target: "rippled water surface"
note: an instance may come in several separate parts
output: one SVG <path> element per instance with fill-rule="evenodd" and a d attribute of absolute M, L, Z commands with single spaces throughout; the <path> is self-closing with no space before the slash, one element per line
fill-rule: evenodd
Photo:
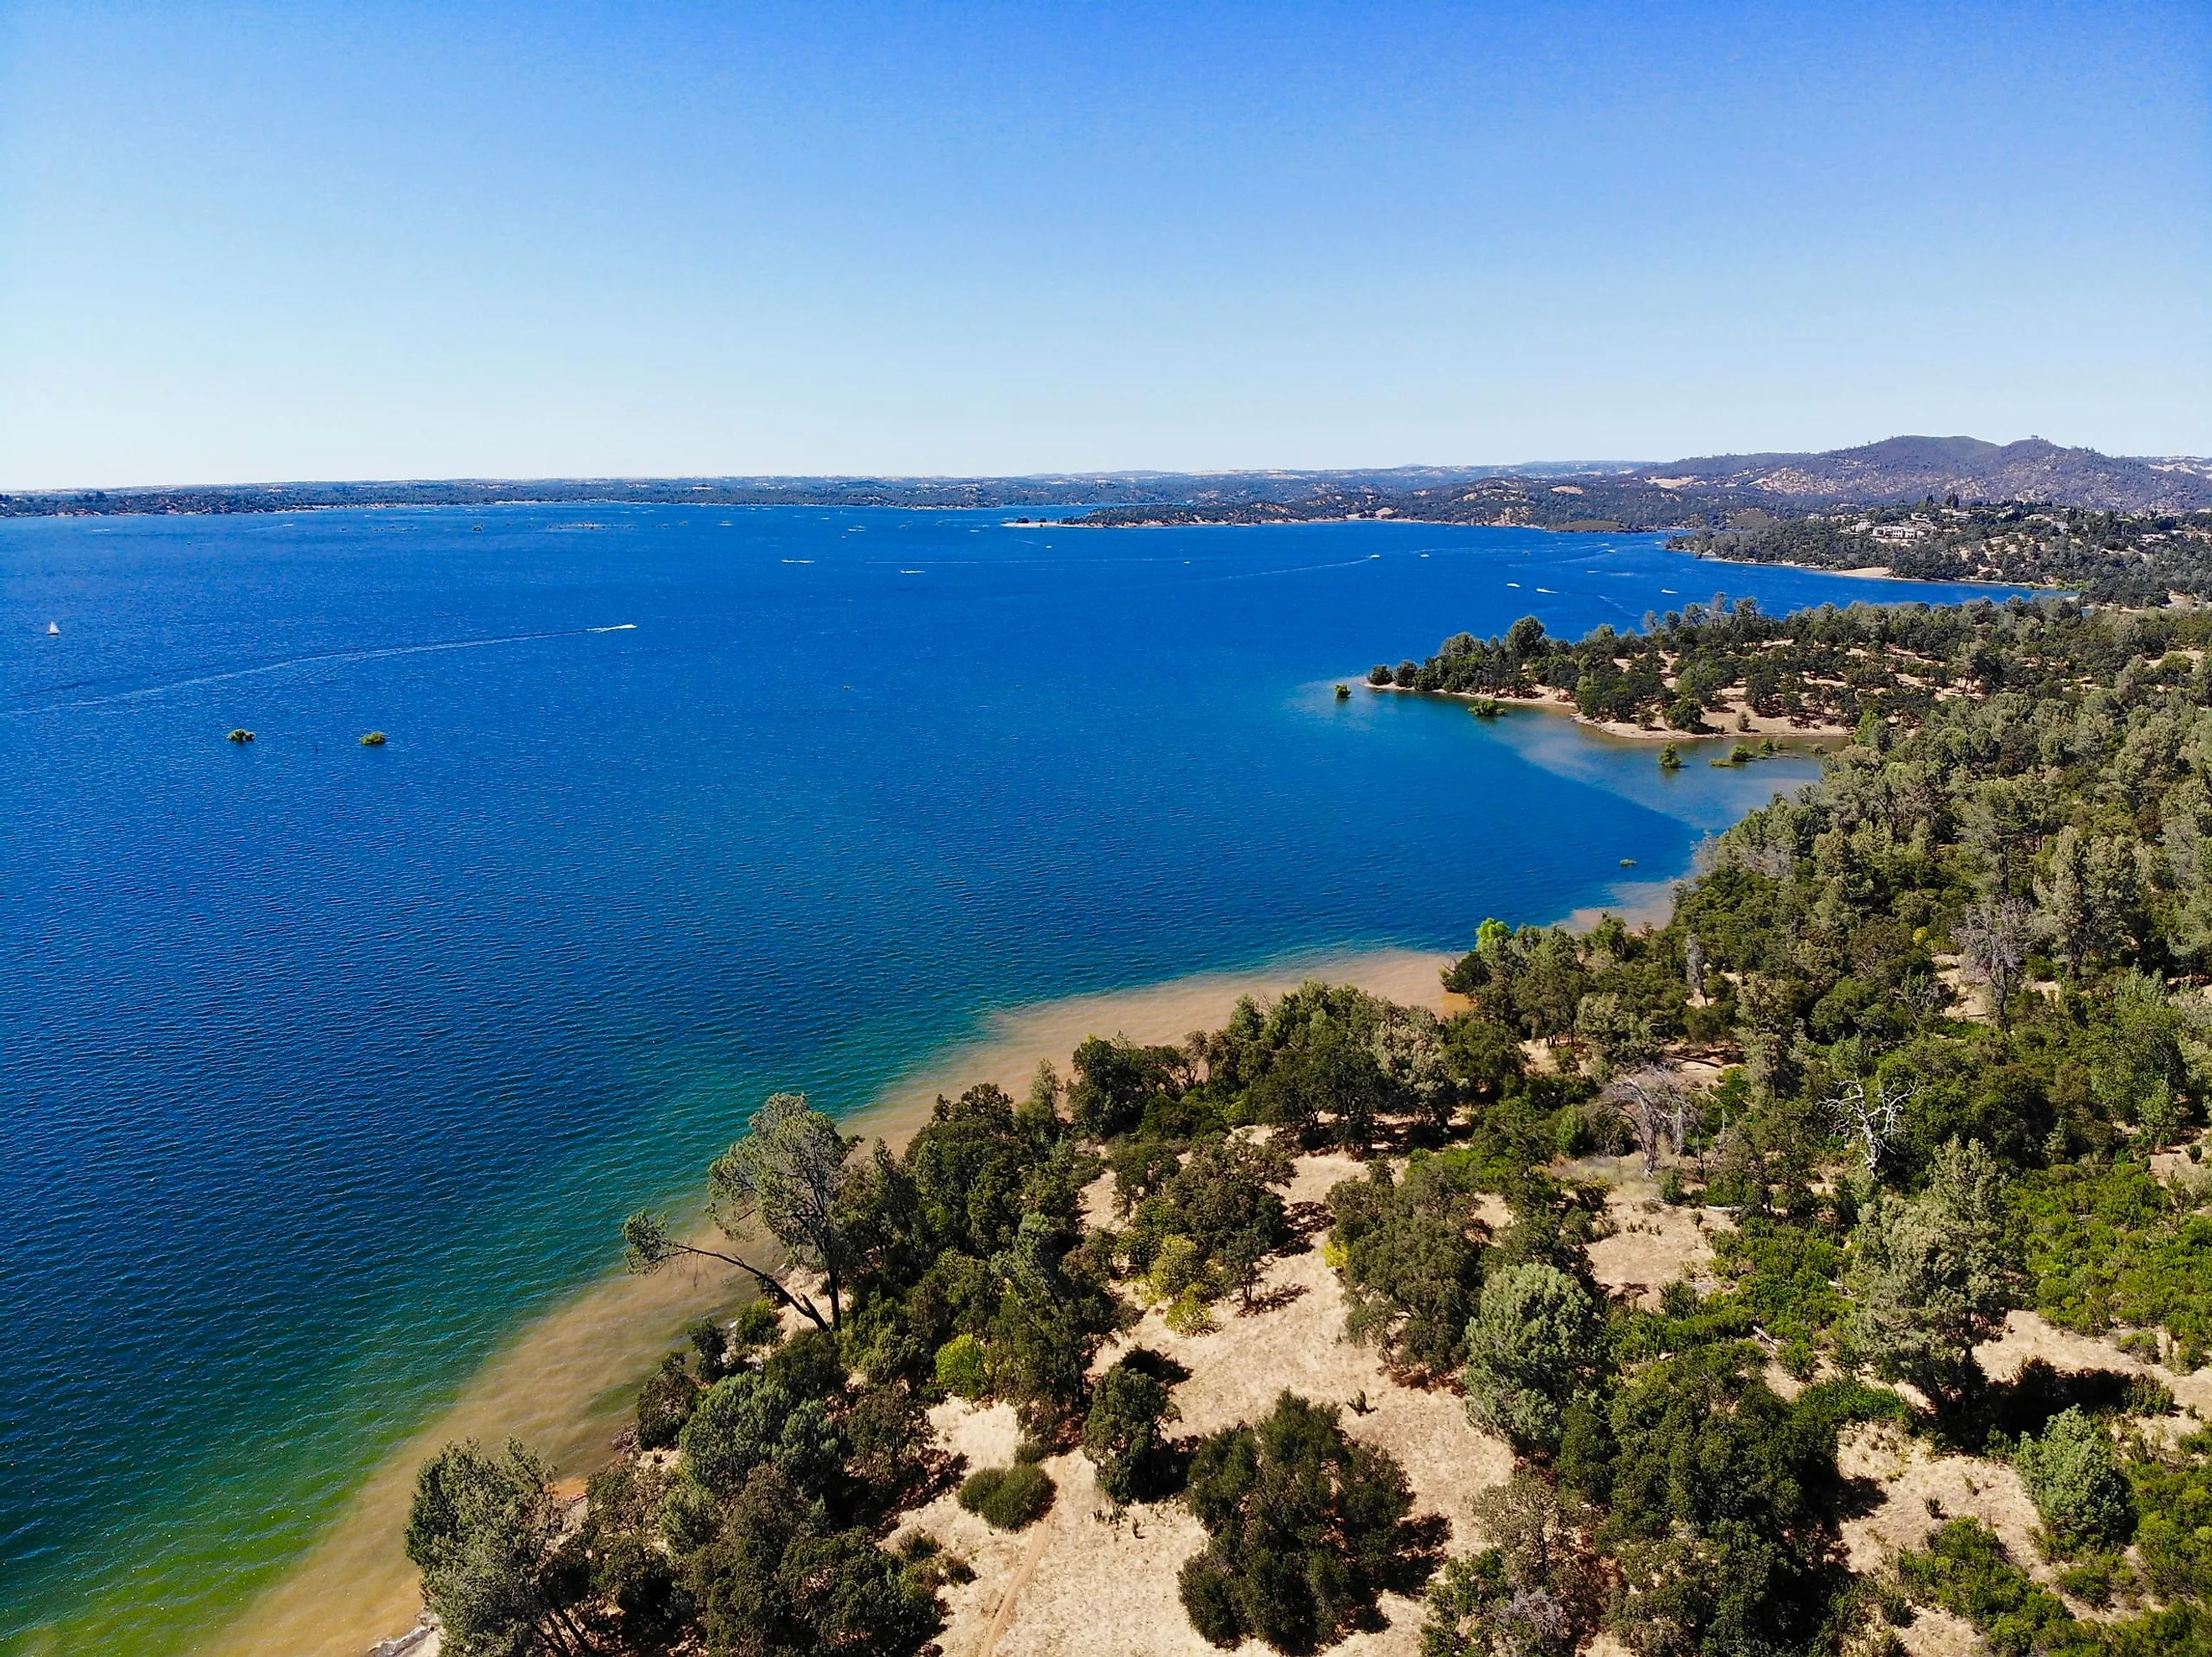
<path fill-rule="evenodd" d="M 1701 567 L 1654 540 L 1386 525 L 1108 532 L 1003 525 L 1000 514 L 556 507 L 209 519 L 0 520 L 0 757 L 9 781 L 0 913 L 0 1650 L 155 1653 L 190 1645 L 293 1560 L 382 1452 L 440 1407 L 501 1337 L 609 1267 L 620 1214 L 684 1192 L 763 1090 L 789 1084 L 847 1108 L 994 1007 L 1345 945 L 1463 944 L 1486 913 L 1544 920 L 1607 898 L 1629 857 L 1644 877 L 1680 869 L 1699 835 L 1812 770 L 1807 761 L 1662 778 L 1650 754 L 1531 713 L 1486 727 L 1455 704 L 1360 693 L 1339 704 L 1332 682 L 1533 611 L 1568 634 L 1729 589 L 1775 608 L 1941 593 L 1781 571 Z"/>

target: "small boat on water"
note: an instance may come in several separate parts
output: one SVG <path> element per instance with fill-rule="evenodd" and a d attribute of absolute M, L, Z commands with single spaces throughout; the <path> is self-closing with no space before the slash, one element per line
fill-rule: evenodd
<path fill-rule="evenodd" d="M 61 633 L 57 622 L 50 621 L 47 631 L 47 636 L 58 636 Z"/>

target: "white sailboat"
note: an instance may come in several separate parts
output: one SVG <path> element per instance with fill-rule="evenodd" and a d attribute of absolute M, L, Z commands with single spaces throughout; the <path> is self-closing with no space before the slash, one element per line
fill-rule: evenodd
<path fill-rule="evenodd" d="M 47 631 L 48 636 L 58 636 L 60 633 L 58 622 L 50 621 Z"/>

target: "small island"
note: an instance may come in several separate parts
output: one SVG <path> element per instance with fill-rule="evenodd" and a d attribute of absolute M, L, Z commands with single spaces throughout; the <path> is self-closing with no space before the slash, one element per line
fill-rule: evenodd
<path fill-rule="evenodd" d="M 252 743 L 255 738 L 255 734 L 252 731 L 240 727 L 233 729 L 228 732 L 226 739 L 234 744 L 241 744 Z"/>
<path fill-rule="evenodd" d="M 371 731 L 362 737 L 359 740 L 361 745 L 367 747 L 381 747 L 388 742 L 386 734 L 380 731 Z"/>

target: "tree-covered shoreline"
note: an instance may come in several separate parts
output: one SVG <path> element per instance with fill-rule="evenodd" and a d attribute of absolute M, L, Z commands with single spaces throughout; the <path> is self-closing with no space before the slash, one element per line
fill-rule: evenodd
<path fill-rule="evenodd" d="M 1178 1591 L 1198 1636 L 1310 1652 L 1376 1621 L 1382 1595 L 1426 1590 L 1424 1654 L 1568 1653 L 1604 1629 L 1643 1656 L 1893 1652 L 1920 1605 L 1962 1617 L 2001 1653 L 2212 1651 L 2212 1432 L 2177 1422 L 2167 1384 L 2212 1363 L 2212 1208 L 2201 1158 L 2212 1073 L 2212 616 L 2046 601 L 1763 616 L 1747 604 L 1690 606 L 1641 633 L 1553 641 L 1531 620 L 1489 641 L 1459 634 L 1412 674 L 1412 688 L 1500 693 L 1551 684 L 1614 717 L 1790 703 L 1853 731 L 1817 783 L 1755 812 L 1712 842 L 1662 925 L 1485 926 L 1449 971 L 1445 1016 L 1316 983 L 1171 1045 L 1093 1036 L 1018 1100 L 988 1084 L 940 1101 L 903 1152 L 862 1145 L 792 1095 L 770 1102 L 711 1173 L 724 1253 L 763 1280 L 768 1298 L 733 1325 L 703 1324 L 641 1392 L 635 1444 L 564 1514 L 528 1455 L 455 1448 L 426 1472 L 409 1539 L 452 1651 L 921 1652 L 970 1564 L 912 1515 L 948 1494 L 994 1527 L 1049 1522 L 1056 1467 L 1087 1463 L 1110 1512 L 1176 1504 L 1203 1526 Z M 1344 1292 L 1344 1329 L 1399 1385 L 1462 1398 L 1470 1427 L 1512 1450 L 1514 1472 L 1477 1502 L 1478 1533 L 1448 1537 L 1413 1503 L 1406 1466 L 1360 1438 L 1358 1399 L 1282 1397 L 1240 1425 L 1178 1438 L 1176 1362 L 1131 1340 L 1141 1314 L 1194 1341 L 1228 1318 L 1268 1318 L 1271 1273 L 1316 1243 Z M 1892 1496 L 1844 1468 L 1848 1447 L 1884 1433 L 2027 1493 L 2043 1528 L 2024 1553 L 1974 1515 L 1942 1514 L 1871 1571 L 1848 1568 L 1844 1527 Z M 1648 1301 L 1606 1290 L 1590 1253 L 1614 1222 L 1595 1169 L 1625 1152 L 1614 1177 L 1712 1220 L 1710 1263 Z M 1985 1374 L 1974 1351 L 2027 1310 L 2107 1350 L 2104 1369 Z M 1011 1405 L 1024 1439 L 1010 1466 L 963 1468 L 935 1441 L 924 1411 L 951 1399 Z M 1295 1171 L 1324 1153 L 1360 1164 L 1306 1216 L 1284 1200 Z M 653 1270 L 688 1247 L 647 1215 L 629 1228 L 633 1266 Z"/>
<path fill-rule="evenodd" d="M 1946 505 L 1891 506 L 1783 518 L 1763 513 L 1737 514 L 1725 527 L 1674 536 L 1667 545 L 1705 558 L 1840 571 L 1879 566 L 1903 579 L 2066 588 L 2094 603 L 2163 606 L 2173 593 L 2197 599 L 2212 597 L 2212 513 L 2159 513 L 2101 511 L 2034 502 L 1960 505 L 1954 497 Z"/>

